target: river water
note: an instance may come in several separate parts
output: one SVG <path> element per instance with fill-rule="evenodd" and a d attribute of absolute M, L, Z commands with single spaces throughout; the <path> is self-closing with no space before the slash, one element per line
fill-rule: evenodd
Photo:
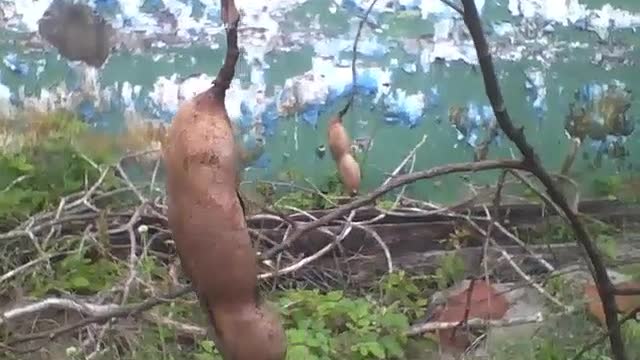
<path fill-rule="evenodd" d="M 11 113 L 27 106 L 47 110 L 62 106 L 76 111 L 100 131 L 119 133 L 131 119 L 169 123 L 180 102 L 208 86 L 221 64 L 225 46 L 220 25 L 218 0 L 94 0 L 86 2 L 90 11 L 73 15 L 60 0 L 0 0 L 0 113 Z M 579 121 L 585 120 L 586 130 L 569 132 L 583 139 L 572 173 L 588 191 L 594 178 L 615 174 L 633 174 L 638 166 L 639 140 L 635 130 L 639 101 L 623 91 L 623 87 L 632 92 L 640 88 L 640 74 L 637 70 L 639 37 L 635 30 L 640 24 L 640 2 L 633 0 L 477 0 L 488 34 L 506 103 L 513 119 L 521 125 L 546 166 L 555 171 L 559 170 L 571 144 L 565 128 L 569 108 L 579 91 L 577 108 L 587 109 Z M 360 151 L 370 144 L 363 171 L 364 188 L 374 188 L 426 134 L 427 140 L 417 153 L 415 169 L 472 159 L 484 140 L 491 140 L 487 158 L 518 156 L 502 134 L 490 138 L 491 116 L 473 48 L 459 16 L 436 0 L 379 0 L 365 26 L 359 47 L 357 101 L 344 120 Z M 240 30 L 241 62 L 227 100 L 230 115 L 242 131 L 242 140 L 256 155 L 246 170 L 245 178 L 279 179 L 292 171 L 319 184 L 334 167 L 330 155 L 320 156 L 319 148 L 326 143 L 326 120 L 340 108 L 351 87 L 351 47 L 360 18 L 369 0 L 273 0 L 266 2 L 235 0 L 244 14 Z M 93 65 L 65 59 L 38 30 L 38 21 L 48 8 L 48 33 L 75 26 L 76 33 L 64 41 L 77 47 L 67 51 L 90 53 Z M 460 176 L 449 176 L 440 181 L 423 183 L 410 189 L 412 196 L 440 201 L 456 198 L 464 187 Z M 604 101 L 600 98 L 613 83 L 618 87 Z M 492 179 L 495 174 L 477 177 L 479 182 Z M 452 118 L 448 114 L 456 108 L 460 116 Z"/>

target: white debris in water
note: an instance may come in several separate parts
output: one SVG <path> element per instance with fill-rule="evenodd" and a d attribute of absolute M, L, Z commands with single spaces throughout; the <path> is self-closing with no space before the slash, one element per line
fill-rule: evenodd
<path fill-rule="evenodd" d="M 464 25 L 461 20 L 449 18 L 445 18 L 437 21 L 434 25 L 434 32 L 433 41 L 424 48 L 420 56 L 420 63 L 424 72 L 428 72 L 430 68 L 430 64 L 439 59 L 447 61 L 462 61 L 469 64 L 477 64 L 477 57 L 473 43 L 470 39 L 465 39 L 461 36 Z"/>
<path fill-rule="evenodd" d="M 422 0 L 420 7 L 423 19 L 427 19 L 430 15 L 434 15 L 440 18 L 443 17 L 450 17 L 456 15 L 460 16 L 450 7 L 439 0 L 438 1 L 430 0 Z M 475 0 L 474 2 L 479 13 L 482 13 L 483 7 L 484 9 L 485 0 Z"/>
<path fill-rule="evenodd" d="M 153 104 L 154 104 L 163 110 L 173 113 L 177 112 L 179 104 L 179 100 L 178 96 L 179 92 L 179 85 L 177 84 L 178 74 L 174 74 L 168 78 L 162 76 L 157 79 L 153 86 L 153 90 L 149 93 L 149 97 Z"/>
<path fill-rule="evenodd" d="M 628 11 L 614 8 L 611 4 L 604 4 L 601 9 L 588 9 L 586 5 L 581 4 L 579 0 L 509 0 L 508 9 L 512 15 L 528 18 L 540 17 L 544 19 L 559 23 L 565 26 L 570 25 L 578 26 L 588 30 L 596 32 L 600 38 L 605 39 L 608 35 L 610 30 L 614 28 L 634 28 L 640 26 L 640 14 L 635 14 Z"/>
<path fill-rule="evenodd" d="M 8 86 L 5 85 L 0 82 L 0 118 L 8 118 L 12 114 L 13 110 L 13 106 L 11 103 L 11 91 Z"/>
<path fill-rule="evenodd" d="M 509 22 L 504 21 L 504 22 L 495 23 L 492 27 L 495 34 L 499 36 L 507 36 L 512 34 L 515 32 L 515 28 L 513 24 Z"/>
<path fill-rule="evenodd" d="M 528 93 L 527 98 L 531 103 L 538 120 L 542 120 L 547 110 L 546 98 L 547 94 L 547 89 L 545 85 L 544 74 L 542 70 L 535 68 L 528 68 L 525 71 L 526 82 L 525 80 L 525 87 Z"/>
<path fill-rule="evenodd" d="M 11 29 L 21 31 L 34 32 L 38 31 L 38 22 L 53 0 L 40 0 L 36 1 L 32 0 L 0 0 L 0 6 L 9 20 L 7 25 Z"/>

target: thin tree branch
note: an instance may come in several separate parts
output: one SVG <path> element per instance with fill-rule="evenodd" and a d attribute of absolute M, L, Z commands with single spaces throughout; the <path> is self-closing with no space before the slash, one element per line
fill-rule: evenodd
<path fill-rule="evenodd" d="M 366 11 L 359 24 L 354 41 L 352 51 L 352 61 L 351 65 L 352 75 L 352 86 L 349 100 L 345 105 L 342 110 L 339 111 L 338 115 L 341 119 L 347 113 L 354 100 L 356 91 L 356 85 L 357 75 L 356 70 L 357 52 L 357 48 L 363 27 L 367 20 L 370 13 L 378 0 L 373 0 Z"/>
<path fill-rule="evenodd" d="M 524 164 L 542 183 L 550 197 L 561 209 L 568 219 L 573 229 L 577 239 L 585 251 L 591 263 L 592 272 L 602 301 L 611 343 L 612 354 L 615 360 L 626 360 L 625 350 L 617 317 L 617 308 L 612 291 L 613 287 L 601 258 L 599 251 L 592 241 L 589 234 L 576 214 L 572 210 L 561 191 L 556 187 L 550 175 L 542 166 L 537 154 L 527 141 L 522 127 L 516 128 L 510 117 L 504 102 L 498 82 L 488 44 L 483 31 L 481 21 L 474 0 L 462 0 L 463 8 L 463 18 L 473 40 L 484 81 L 486 94 L 489 99 L 500 128 L 517 147 L 523 156 Z"/>

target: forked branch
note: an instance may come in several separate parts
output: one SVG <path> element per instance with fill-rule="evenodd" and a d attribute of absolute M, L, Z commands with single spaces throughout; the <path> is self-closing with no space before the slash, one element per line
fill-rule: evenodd
<path fill-rule="evenodd" d="M 505 105 L 495 71 L 488 44 L 483 31 L 481 21 L 474 0 L 462 0 L 463 8 L 463 18 L 473 40 L 484 81 L 486 94 L 489 99 L 498 123 L 503 132 L 517 147 L 523 156 L 523 161 L 529 171 L 538 178 L 545 188 L 550 198 L 558 205 L 569 221 L 578 241 L 586 252 L 591 264 L 591 269 L 602 301 L 610 338 L 612 353 L 616 360 L 622 360 L 626 359 L 624 346 L 617 316 L 617 309 L 613 292 L 613 287 L 599 252 L 586 229 L 576 214 L 571 208 L 565 197 L 555 184 L 550 175 L 543 167 L 538 156 L 532 147 L 527 141 L 522 127 L 517 128 L 512 121 Z"/>

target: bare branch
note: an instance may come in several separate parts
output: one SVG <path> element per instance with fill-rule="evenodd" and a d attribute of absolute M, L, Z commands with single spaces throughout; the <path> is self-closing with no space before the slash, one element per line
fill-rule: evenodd
<path fill-rule="evenodd" d="M 343 109 L 339 111 L 338 115 L 341 119 L 347 113 L 354 100 L 356 91 L 356 85 L 357 75 L 356 70 L 357 52 L 357 48 L 363 27 L 367 20 L 370 13 L 378 0 L 373 0 L 367 9 L 359 24 L 354 41 L 352 51 L 352 61 L 351 65 L 352 75 L 352 85 L 350 97 Z"/>
<path fill-rule="evenodd" d="M 531 323 L 540 323 L 544 321 L 543 313 L 538 313 L 531 316 L 517 318 L 497 320 L 488 320 L 477 318 L 468 319 L 464 325 L 470 328 L 504 327 L 514 326 Z M 453 329 L 459 326 L 460 322 L 425 322 L 427 323 L 417 324 L 410 327 L 406 334 L 409 336 L 415 336 L 423 334 L 427 332 L 439 330 Z"/>
<path fill-rule="evenodd" d="M 502 96 L 488 44 L 483 31 L 480 17 L 475 4 L 473 0 L 462 0 L 463 6 L 463 18 L 473 40 L 484 81 L 486 94 L 490 102 L 500 128 L 517 147 L 523 156 L 527 169 L 540 180 L 552 200 L 557 204 L 568 219 L 576 235 L 578 241 L 586 252 L 591 264 L 591 268 L 603 305 L 607 326 L 610 332 L 611 347 L 614 359 L 619 360 L 627 359 L 617 317 L 617 309 L 612 289 L 614 289 L 598 250 L 576 213 L 572 210 L 561 191 L 555 185 L 550 175 L 543 167 L 537 154 L 527 141 L 522 127 L 516 128 L 509 115 Z"/>

